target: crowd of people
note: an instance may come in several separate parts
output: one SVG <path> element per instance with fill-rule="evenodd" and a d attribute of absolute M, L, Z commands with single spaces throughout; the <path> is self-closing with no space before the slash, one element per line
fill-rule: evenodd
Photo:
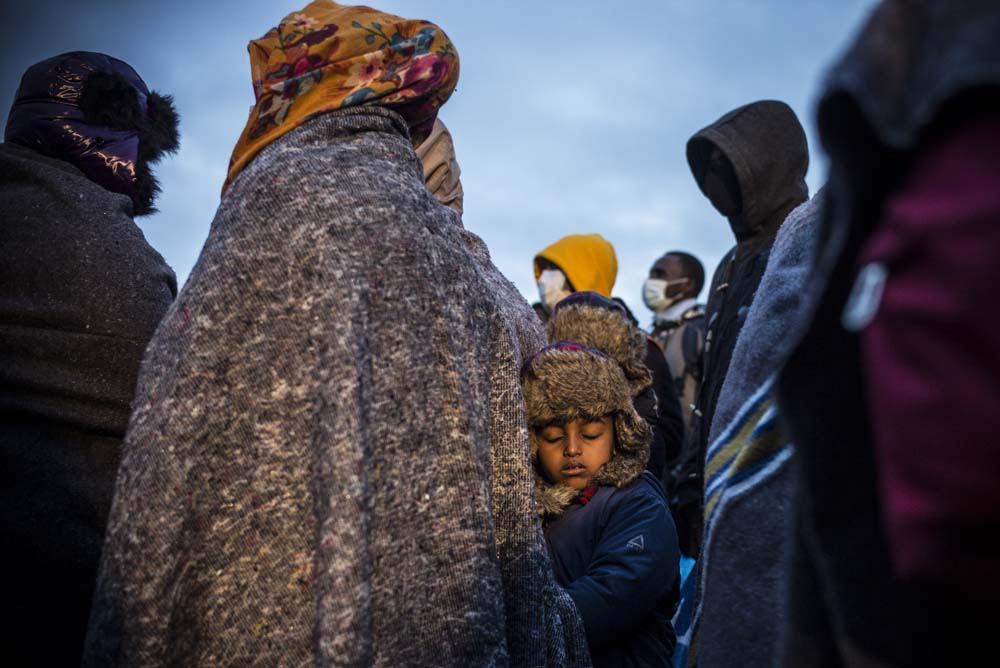
<path fill-rule="evenodd" d="M 452 137 L 437 115 L 459 81 L 459 53 L 440 26 L 364 8 L 316 0 L 249 44 L 256 103 L 232 155 L 219 207 L 198 262 L 183 286 L 133 220 L 156 209 L 155 163 L 179 147 L 178 109 L 126 63 L 101 53 L 69 52 L 34 64 L 22 77 L 0 148 L 0 512 L 7 540 L 8 620 L 0 632 L 4 665 L 27 666 L 857 666 L 959 666 L 991 647 L 989 631 L 1000 607 L 1000 449 L 991 445 L 1000 426 L 1000 325 L 989 306 L 1000 266 L 1000 6 L 985 0 L 882 0 L 826 79 L 817 109 L 829 180 L 811 198 L 805 180 L 810 155 L 801 121 L 785 103 L 766 99 L 738 107 L 691 136 L 685 149 L 694 183 L 732 229 L 734 244 L 706 283 L 705 266 L 690 252 L 669 249 L 651 267 L 641 293 L 654 318 L 646 329 L 613 291 L 619 265 L 613 244 L 596 233 L 564 236 L 533 256 L 540 301 L 531 306 L 493 264 L 485 243 L 462 226 L 463 190 Z"/>

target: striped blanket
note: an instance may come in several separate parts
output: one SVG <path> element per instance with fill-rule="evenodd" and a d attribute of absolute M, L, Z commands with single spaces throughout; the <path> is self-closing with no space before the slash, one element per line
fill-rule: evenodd
<path fill-rule="evenodd" d="M 785 560 L 784 539 L 789 528 L 793 450 L 780 424 L 774 380 L 792 343 L 797 324 L 803 320 L 802 290 L 812 257 L 813 238 L 823 200 L 821 193 L 792 212 L 779 231 L 763 278 L 736 346 L 714 417 L 705 464 L 705 536 L 695 572 L 686 582 L 674 622 L 679 641 L 674 666 L 771 665 L 781 627 Z"/>

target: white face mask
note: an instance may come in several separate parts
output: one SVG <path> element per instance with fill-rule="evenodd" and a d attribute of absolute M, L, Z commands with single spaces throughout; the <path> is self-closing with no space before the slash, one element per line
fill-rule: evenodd
<path fill-rule="evenodd" d="M 668 287 L 674 284 L 679 284 L 687 279 L 680 279 L 669 281 L 661 279 L 647 278 L 643 286 L 643 299 L 646 306 L 655 312 L 660 312 L 665 310 L 682 298 L 680 293 L 673 297 L 666 296 L 666 291 Z"/>
<path fill-rule="evenodd" d="M 567 280 L 562 271 L 549 269 L 541 272 L 538 282 L 538 286 L 540 298 L 543 304 L 550 310 L 560 301 L 572 293 L 567 289 Z"/>

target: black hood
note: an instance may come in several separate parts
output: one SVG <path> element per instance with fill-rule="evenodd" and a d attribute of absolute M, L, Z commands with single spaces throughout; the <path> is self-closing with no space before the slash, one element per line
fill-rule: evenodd
<path fill-rule="evenodd" d="M 742 196 L 741 216 L 744 226 L 755 234 L 766 230 L 775 232 L 786 215 L 794 208 L 809 198 L 805 177 L 809 162 L 808 146 L 804 131 L 793 110 L 785 103 L 778 101 L 759 101 L 735 109 L 695 134 L 687 143 L 687 159 L 697 184 L 705 192 L 704 179 L 712 147 L 718 148 L 728 159 L 733 166 Z"/>

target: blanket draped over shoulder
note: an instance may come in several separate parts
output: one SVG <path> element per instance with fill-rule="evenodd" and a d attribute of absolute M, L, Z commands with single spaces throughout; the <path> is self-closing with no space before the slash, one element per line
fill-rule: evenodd
<path fill-rule="evenodd" d="M 518 376 L 522 361 L 544 343 L 540 326 L 527 303 L 493 266 L 482 242 L 463 229 L 458 215 L 428 193 L 403 118 L 387 108 L 364 106 L 320 115 L 266 146 L 228 187 L 199 261 L 146 352 L 117 486 L 83 665 L 396 666 L 548 666 L 589 664 L 583 629 L 571 600 L 554 584 L 534 506 L 528 434 Z"/>

